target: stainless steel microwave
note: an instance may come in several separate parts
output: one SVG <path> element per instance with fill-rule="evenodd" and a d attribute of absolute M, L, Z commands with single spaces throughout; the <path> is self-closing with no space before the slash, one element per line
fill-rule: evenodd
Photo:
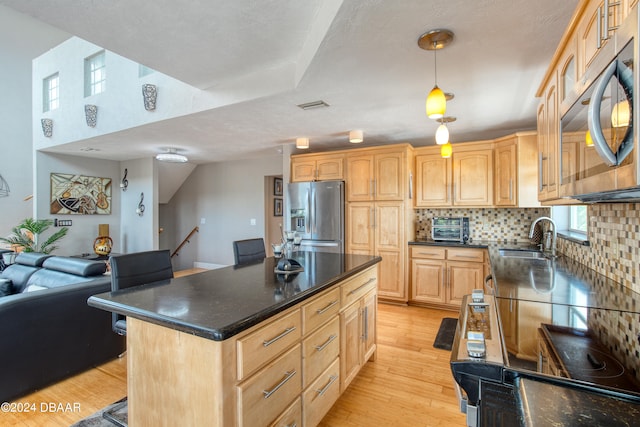
<path fill-rule="evenodd" d="M 563 87 L 559 93 L 568 94 L 560 105 L 560 185 L 559 192 L 560 197 L 577 199 L 587 202 L 618 200 L 631 200 L 640 198 L 640 188 L 638 184 L 639 161 L 637 145 L 638 135 L 638 98 L 635 94 L 638 78 L 637 66 L 638 38 L 638 7 L 636 6 L 614 35 L 608 39 L 587 67 L 581 80 L 574 83 L 572 88 Z M 561 78 L 561 86 L 567 82 Z M 602 34 L 609 34 L 605 28 Z"/>
<path fill-rule="evenodd" d="M 463 243 L 467 243 L 470 235 L 469 222 L 469 218 L 465 217 L 433 217 L 432 219 L 431 236 L 434 241 L 447 241 Z"/>

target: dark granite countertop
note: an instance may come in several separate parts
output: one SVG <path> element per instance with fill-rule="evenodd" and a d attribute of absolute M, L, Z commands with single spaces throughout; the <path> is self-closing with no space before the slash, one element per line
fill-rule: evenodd
<path fill-rule="evenodd" d="M 607 394 L 595 389 L 558 381 L 551 382 L 534 378 L 525 378 L 521 377 L 515 382 L 516 396 L 516 402 L 523 416 L 524 425 L 533 427 L 544 426 L 637 426 L 640 421 L 640 399 Z"/>
<path fill-rule="evenodd" d="M 380 262 L 382 258 L 375 256 L 310 252 L 297 252 L 293 257 L 305 267 L 302 273 L 286 276 L 273 273 L 277 260 L 271 256 L 260 263 L 237 267 L 227 267 L 173 279 L 165 284 L 146 285 L 116 292 L 107 292 L 89 297 L 88 305 L 136 318 L 217 341 L 225 340 L 314 295 L 344 279 Z"/>

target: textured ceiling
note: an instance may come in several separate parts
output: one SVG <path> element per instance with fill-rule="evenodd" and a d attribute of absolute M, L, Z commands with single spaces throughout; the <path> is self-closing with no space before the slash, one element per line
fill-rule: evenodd
<path fill-rule="evenodd" d="M 434 83 L 434 54 L 416 46 L 420 34 L 436 28 L 447 28 L 455 33 L 453 44 L 437 53 L 439 87 L 456 95 L 448 105 L 447 115 L 458 119 L 449 125 L 452 143 L 498 137 L 520 130 L 535 129 L 537 99 L 534 95 L 578 0 L 523 0 L 401 0 L 192 0 L 185 3 L 171 0 L 114 0 L 110 1 L 44 0 L 0 0 L 0 4 L 32 17 L 70 35 L 74 35 L 204 90 L 242 92 L 242 101 L 203 112 L 61 146 L 61 152 L 120 160 L 152 156 L 159 146 L 181 146 L 194 164 L 275 154 L 282 144 L 291 144 L 299 135 L 311 138 L 311 151 L 348 148 L 347 134 L 350 129 L 363 129 L 366 145 L 408 142 L 417 146 L 433 144 L 437 123 L 425 117 L 424 99 Z M 321 99 L 331 105 L 327 108 L 303 111 L 295 105 Z M 79 152 L 80 148 L 99 145 L 110 148 L 99 152 Z"/>

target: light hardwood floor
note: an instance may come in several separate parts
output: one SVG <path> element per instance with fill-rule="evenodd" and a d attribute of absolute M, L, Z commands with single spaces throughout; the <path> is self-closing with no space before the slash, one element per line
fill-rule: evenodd
<path fill-rule="evenodd" d="M 441 319 L 445 317 L 456 317 L 458 313 L 423 308 L 378 304 L 378 352 L 376 361 L 367 363 L 360 373 L 322 421 L 320 426 L 368 426 L 465 426 L 465 417 L 459 411 L 449 364 L 450 352 L 432 347 Z M 28 413 L 0 413 L 0 426 L 67 426 L 126 396 L 126 360 L 122 358 L 68 379 L 36 393 L 24 397 L 15 402 L 35 403 L 36 411 Z M 79 404 L 80 411 L 59 412 L 41 411 L 43 403 Z"/>

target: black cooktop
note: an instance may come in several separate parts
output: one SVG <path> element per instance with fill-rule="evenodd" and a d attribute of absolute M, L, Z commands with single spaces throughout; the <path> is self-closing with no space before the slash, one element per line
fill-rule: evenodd
<path fill-rule="evenodd" d="M 606 347 L 602 345 L 587 331 L 572 328 L 546 324 L 542 324 L 542 329 L 556 354 L 570 378 L 609 387 L 636 392 L 640 392 L 640 386 L 632 374 L 626 370 L 622 363 L 617 360 Z"/>

